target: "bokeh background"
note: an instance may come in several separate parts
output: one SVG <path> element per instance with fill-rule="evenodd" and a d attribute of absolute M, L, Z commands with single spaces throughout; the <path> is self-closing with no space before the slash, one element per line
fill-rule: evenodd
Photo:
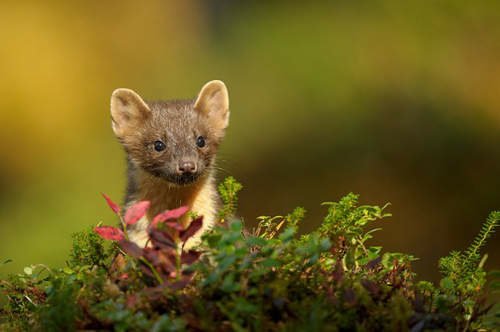
<path fill-rule="evenodd" d="M 325 211 L 320 202 L 336 200 L 350 191 L 360 193 L 362 204 L 392 203 L 393 218 L 383 223 L 375 241 L 387 250 L 410 252 L 422 259 L 414 264 L 421 277 L 437 279 L 437 259 L 454 249 L 463 249 L 473 239 L 490 210 L 500 209 L 500 2 L 490 1 L 331 1 L 307 2 L 263 1 L 251 2 L 207 1 L 88 1 L 82 2 L 46 1 L 1 1 L 0 12 L 0 261 L 11 257 L 14 262 L 1 267 L 0 275 L 20 271 L 32 262 L 63 266 L 71 241 L 70 234 L 101 221 L 111 224 L 116 221 L 99 194 L 103 191 L 119 201 L 124 193 L 125 175 L 124 155 L 110 128 L 109 96 L 116 87 L 131 87 L 146 98 L 193 98 L 208 79 L 224 79 L 230 91 L 232 115 L 230 127 L 219 156 L 220 178 L 232 174 L 246 186 L 240 196 L 239 214 L 251 225 L 258 215 L 284 214 L 301 205 L 309 211 L 301 230 L 316 227 Z M 500 268 L 500 239 L 497 235 L 488 246 L 490 268 Z"/>

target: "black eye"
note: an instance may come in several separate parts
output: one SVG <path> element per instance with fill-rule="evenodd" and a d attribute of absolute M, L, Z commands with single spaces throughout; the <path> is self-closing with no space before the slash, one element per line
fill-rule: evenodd
<path fill-rule="evenodd" d="M 161 141 L 155 141 L 154 144 L 154 149 L 159 152 L 163 151 L 164 149 L 165 151 L 166 145 Z"/>
<path fill-rule="evenodd" d="M 201 136 L 199 136 L 196 141 L 196 145 L 201 148 L 205 146 L 206 142 L 205 143 L 205 138 Z"/>

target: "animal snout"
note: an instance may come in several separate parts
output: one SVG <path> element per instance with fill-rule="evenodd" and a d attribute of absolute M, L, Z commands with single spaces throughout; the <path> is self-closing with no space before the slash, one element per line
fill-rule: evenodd
<path fill-rule="evenodd" d="M 192 161 L 180 161 L 177 167 L 177 173 L 181 175 L 184 174 L 191 174 L 196 173 L 197 169 L 196 164 Z"/>

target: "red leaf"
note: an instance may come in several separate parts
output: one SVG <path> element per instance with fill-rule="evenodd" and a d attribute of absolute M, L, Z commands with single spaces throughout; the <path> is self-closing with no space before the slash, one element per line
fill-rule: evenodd
<path fill-rule="evenodd" d="M 176 221 L 167 221 L 169 222 L 165 222 L 165 226 L 166 225 L 169 227 L 178 231 L 182 231 L 184 230 L 184 226 L 180 224 Z"/>
<path fill-rule="evenodd" d="M 203 224 L 202 219 L 203 221 L 203 217 L 198 217 L 198 218 L 192 221 L 188 228 L 180 233 L 180 239 L 183 241 L 185 241 L 195 234 L 198 230 L 200 230 Z"/>
<path fill-rule="evenodd" d="M 102 226 L 100 227 L 96 227 L 94 228 L 94 232 L 95 232 L 103 238 L 109 240 L 119 241 L 125 238 L 124 237 L 123 231 L 115 227 L 109 226 Z"/>
<path fill-rule="evenodd" d="M 181 289 L 185 287 L 189 284 L 192 279 L 192 277 L 190 276 L 184 276 L 181 280 L 173 282 L 169 282 L 165 283 L 165 286 L 173 290 L 177 290 Z"/>
<path fill-rule="evenodd" d="M 177 219 L 183 216 L 189 209 L 187 206 L 183 206 L 176 209 L 170 210 L 165 211 L 155 216 L 153 220 L 152 225 L 155 226 L 160 222 L 165 222 L 165 221 L 173 219 Z"/>
<path fill-rule="evenodd" d="M 126 224 L 130 225 L 134 224 L 140 219 L 144 216 L 147 210 L 150 206 L 150 202 L 148 201 L 139 201 L 128 208 L 125 214 L 124 220 Z"/>
<path fill-rule="evenodd" d="M 141 265 L 140 267 L 143 273 L 150 277 L 154 277 L 154 275 L 150 268 L 149 267 L 145 265 Z"/>
<path fill-rule="evenodd" d="M 176 248 L 176 245 L 173 239 L 168 233 L 158 230 L 154 229 L 150 229 L 149 231 L 149 235 L 153 245 L 163 249 L 164 248 L 168 247 L 172 248 Z"/>
<path fill-rule="evenodd" d="M 135 307 L 139 300 L 137 295 L 133 294 L 131 295 L 129 295 L 126 299 L 126 304 L 127 308 L 132 309 Z"/>
<path fill-rule="evenodd" d="M 169 253 L 159 250 L 154 250 L 150 248 L 144 248 L 144 256 L 157 270 L 161 269 L 167 273 L 169 273 L 176 270 L 175 261 L 175 256 L 169 254 Z"/>
<path fill-rule="evenodd" d="M 121 209 L 119 205 L 113 202 L 110 198 L 110 197 L 103 193 L 101 193 L 102 195 L 105 199 L 108 205 L 113 211 L 115 214 L 119 214 Z"/>
<path fill-rule="evenodd" d="M 128 255 L 132 257 L 137 258 L 141 257 L 143 253 L 143 251 L 138 245 L 133 242 L 125 240 L 120 240 L 119 243 L 120 248 Z"/>
<path fill-rule="evenodd" d="M 181 261 L 183 264 L 187 264 L 190 265 L 197 261 L 199 258 L 201 254 L 202 253 L 197 251 L 191 250 L 187 251 L 183 251 L 181 255 Z"/>

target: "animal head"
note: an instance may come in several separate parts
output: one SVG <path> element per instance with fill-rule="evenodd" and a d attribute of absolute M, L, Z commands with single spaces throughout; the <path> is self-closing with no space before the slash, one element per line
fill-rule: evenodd
<path fill-rule="evenodd" d="M 215 155 L 229 121 L 229 102 L 227 88 L 222 81 L 214 80 L 205 84 L 200 91 L 195 99 L 189 100 L 155 101 L 145 101 L 133 90 L 120 88 L 113 92 L 111 98 L 111 114 L 113 131 L 127 152 L 129 161 L 136 167 L 143 169 L 153 175 L 178 185 L 185 185 L 195 182 L 199 177 L 203 176 L 213 163 Z"/>

